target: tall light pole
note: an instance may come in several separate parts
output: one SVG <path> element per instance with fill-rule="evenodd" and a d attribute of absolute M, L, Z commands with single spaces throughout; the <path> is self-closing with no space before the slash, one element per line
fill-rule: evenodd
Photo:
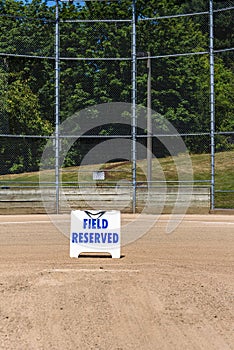
<path fill-rule="evenodd" d="M 148 187 L 151 187 L 152 177 L 152 125 L 151 104 L 151 61 L 150 52 L 148 52 L 147 55 L 147 105 L 147 175 Z"/>
<path fill-rule="evenodd" d="M 151 97 L 152 93 L 151 92 L 151 55 L 149 51 L 147 52 L 137 52 L 137 57 L 144 58 L 148 57 L 147 58 L 147 177 L 148 187 L 152 186 L 151 185 L 152 179 L 152 121 L 151 106 L 152 108 Z"/>

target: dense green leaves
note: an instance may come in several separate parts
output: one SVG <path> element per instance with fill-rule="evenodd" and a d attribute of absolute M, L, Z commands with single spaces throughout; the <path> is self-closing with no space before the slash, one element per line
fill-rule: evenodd
<path fill-rule="evenodd" d="M 136 0 L 137 18 L 137 52 L 150 52 L 152 72 L 151 90 L 153 110 L 167 118 L 181 133 L 210 132 L 210 112 L 209 101 L 210 79 L 209 54 L 197 54 L 209 51 L 209 14 L 171 18 L 175 14 L 208 11 L 208 2 L 204 0 L 194 1 L 164 0 L 150 1 Z M 132 0 L 106 2 L 90 1 L 83 5 L 79 3 L 59 3 L 60 23 L 60 118 L 61 122 L 77 111 L 92 105 L 107 102 L 131 102 L 132 75 L 131 70 Z M 0 53 L 7 56 L 0 56 L 0 128 L 2 133 L 28 135 L 51 135 L 55 124 L 55 63 L 54 59 L 55 41 L 55 3 L 38 0 L 27 2 L 12 0 L 0 1 Z M 233 98 L 234 94 L 233 51 L 215 55 L 215 101 L 216 131 L 233 131 Z M 43 143 L 22 141 L 13 160 L 4 162 L 4 172 L 22 171 L 37 168 Z M 233 47 L 233 11 L 215 12 L 215 49 Z M 147 58 L 137 61 L 137 104 L 147 105 Z M 75 164 L 77 159 L 81 159 L 82 147 L 78 147 L 70 154 L 68 164 Z M 190 143 L 190 150 L 194 152 L 204 152 L 203 145 Z M 7 156 L 7 143 L 11 142 L 5 138 L 0 148 L 3 158 Z M 20 153 L 23 148 L 30 156 L 26 162 Z M 221 138 L 217 146 L 221 151 L 225 146 Z M 214 0 L 214 5 L 217 10 L 223 4 Z M 112 19 L 125 20 L 127 22 L 111 22 Z M 97 20 L 94 22 L 84 22 L 84 20 Z"/>

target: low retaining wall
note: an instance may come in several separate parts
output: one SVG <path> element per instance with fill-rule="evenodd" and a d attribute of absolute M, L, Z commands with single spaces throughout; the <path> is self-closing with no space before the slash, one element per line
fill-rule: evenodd
<path fill-rule="evenodd" d="M 188 213 L 208 213 L 210 208 L 210 191 L 209 187 L 196 187 L 192 189 L 183 186 L 178 193 L 178 187 L 169 187 L 165 188 L 156 187 L 148 189 L 145 187 L 137 187 L 136 192 L 136 212 L 140 212 L 144 209 L 145 213 L 171 213 L 175 205 L 180 208 L 187 207 L 189 201 Z M 60 213 L 70 212 L 71 209 L 78 209 L 82 210 L 87 209 L 121 210 L 121 212 L 132 213 L 132 205 L 133 195 L 131 187 L 101 188 L 102 187 L 84 188 L 76 187 L 78 188 L 63 188 L 60 192 Z M 0 190 L 0 214 L 12 214 L 43 213 L 47 212 L 56 213 L 56 196 L 55 189 L 47 188 L 6 188 Z"/>

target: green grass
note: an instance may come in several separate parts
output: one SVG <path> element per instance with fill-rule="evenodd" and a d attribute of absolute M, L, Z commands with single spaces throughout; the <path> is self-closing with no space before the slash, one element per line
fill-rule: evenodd
<path fill-rule="evenodd" d="M 119 162 L 117 163 L 108 163 L 101 165 L 90 165 L 77 167 L 61 168 L 61 177 L 63 186 L 91 183 L 96 184 L 96 181 L 93 181 L 93 171 L 103 170 L 105 173 L 105 181 L 97 181 L 97 186 L 114 186 L 120 181 L 132 181 L 132 164 L 129 162 Z M 234 191 L 234 150 L 228 152 L 216 153 L 215 158 L 215 191 Z M 171 156 L 159 159 L 153 159 L 152 164 L 152 181 L 163 181 L 161 180 L 172 181 L 170 184 L 175 184 L 178 179 L 176 167 Z M 210 160 L 210 155 L 206 154 L 196 154 L 191 156 L 193 171 L 193 176 L 195 181 L 199 181 L 198 184 L 210 186 L 206 181 L 211 179 Z M 0 175 L 0 186 L 39 186 L 39 172 L 33 172 L 31 173 L 5 175 Z M 216 192 L 216 206 L 224 207 L 230 207 L 234 208 L 234 193 L 228 193 Z M 136 178 L 137 182 L 146 184 L 147 164 L 146 160 L 137 161 Z M 53 170 L 47 171 L 43 172 L 41 180 L 49 183 L 55 181 Z M 183 161 L 183 156 L 178 163 L 181 165 L 182 173 L 188 171 Z"/>
<path fill-rule="evenodd" d="M 103 165 L 91 165 L 76 167 L 61 168 L 61 176 L 63 184 L 69 183 L 88 182 L 93 182 L 92 176 L 94 171 L 102 170 L 105 171 L 105 184 L 111 182 L 115 183 L 121 180 L 132 181 L 132 164 L 129 162 L 120 162 L 116 163 L 107 163 Z M 216 190 L 234 190 L 234 151 L 217 153 L 215 157 L 215 172 Z M 165 157 L 167 158 L 153 159 L 152 164 L 153 181 L 160 181 L 165 178 L 166 181 L 178 181 L 177 171 L 174 163 L 172 157 Z M 194 180 L 203 181 L 210 180 L 211 176 L 210 165 L 210 155 L 204 154 L 200 154 L 198 155 L 191 155 Z M 1 184 L 7 184 L 5 183 L 21 185 L 32 184 L 38 185 L 39 181 L 39 172 L 29 172 L 31 173 L 14 174 L 0 175 L 0 180 Z M 141 182 L 146 181 L 147 165 L 146 160 L 141 160 L 137 162 L 136 175 L 137 173 L 137 181 Z M 48 181 L 54 181 L 54 170 L 48 171 L 42 172 L 42 179 Z M 183 162 L 179 161 L 182 168 L 182 172 L 187 172 L 186 168 L 183 169 Z"/>

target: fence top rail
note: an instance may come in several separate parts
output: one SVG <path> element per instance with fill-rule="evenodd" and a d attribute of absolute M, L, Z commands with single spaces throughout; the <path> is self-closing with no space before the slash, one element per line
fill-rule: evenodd
<path fill-rule="evenodd" d="M 59 59 L 61 61 L 132 61 L 132 57 L 64 57 L 60 56 Z M 196 52 L 190 52 L 182 53 L 168 54 L 152 56 L 149 57 L 152 59 L 168 58 L 181 57 L 187 56 L 202 55 L 209 54 L 209 51 L 198 51 Z M 55 60 L 55 56 L 44 56 L 36 55 L 18 54 L 14 54 L 2 52 L 0 52 L 0 56 L 9 57 L 18 57 L 27 58 L 44 59 Z M 224 52 L 233 51 L 234 50 L 233 46 L 232 48 L 225 48 L 216 50 L 212 50 L 216 53 L 220 53 Z M 147 58 L 147 56 L 145 57 L 136 57 L 137 60 L 143 60 Z"/>
<path fill-rule="evenodd" d="M 58 136 L 60 139 L 73 138 L 81 138 L 85 139 L 90 138 L 102 138 L 106 139 L 107 138 L 111 139 L 116 138 L 128 138 L 128 139 L 132 137 L 133 136 L 129 134 L 121 135 L 87 135 L 89 134 L 84 135 L 80 134 L 74 135 L 63 135 L 59 134 Z M 150 135 L 140 135 L 136 134 L 135 136 L 138 138 L 160 137 L 168 137 L 189 136 L 210 136 L 212 132 L 208 132 L 186 133 L 181 133 L 177 132 L 179 133 L 167 134 L 166 133 L 162 134 L 158 133 Z M 19 135 L 13 134 L 0 134 L 0 138 L 32 138 L 50 139 L 54 139 L 57 137 L 54 135 L 28 135 L 17 134 Z M 213 135 L 233 135 L 234 131 L 217 131 L 213 133 L 215 134 Z"/>
<path fill-rule="evenodd" d="M 201 11 L 199 12 L 184 13 L 173 15 L 169 15 L 152 17 L 138 18 L 138 21 L 145 21 L 154 20 L 167 19 L 174 18 L 187 17 L 203 15 L 208 15 L 210 11 Z M 113 22 L 127 22 L 131 23 L 132 19 L 128 18 L 130 19 L 91 19 L 93 20 L 85 19 L 65 19 L 67 20 L 60 19 L 61 24 L 62 23 L 82 23 Z M 40 22 L 47 23 L 56 23 L 55 19 L 51 19 L 36 17 L 30 17 L 18 15 L 13 15 L 5 13 L 6 14 L 2 13 L 1 12 L 0 17 L 4 17 L 13 18 L 17 20 L 42 21 Z M 234 6 L 227 6 L 229 7 L 225 7 L 213 10 L 214 13 L 219 12 L 230 11 L 234 9 Z M 102 1 L 106 1 L 104 0 L 99 0 L 99 2 Z M 63 2 L 65 1 L 60 0 Z"/>

